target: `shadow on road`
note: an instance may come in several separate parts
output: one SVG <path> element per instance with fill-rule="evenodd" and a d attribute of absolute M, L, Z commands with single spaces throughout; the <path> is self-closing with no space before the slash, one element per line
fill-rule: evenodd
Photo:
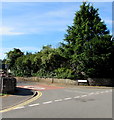
<path fill-rule="evenodd" d="M 2 109 L 10 108 L 11 107 L 15 105 L 17 105 L 21 102 L 25 101 L 30 98 L 32 98 L 30 97 L 34 94 L 32 90 L 24 88 L 16 87 L 15 93 L 12 93 L 6 96 L 7 97 L 2 97 Z"/>
<path fill-rule="evenodd" d="M 11 94 L 13 95 L 26 96 L 33 95 L 34 94 L 32 90 L 24 88 L 17 87 L 15 93 Z"/>

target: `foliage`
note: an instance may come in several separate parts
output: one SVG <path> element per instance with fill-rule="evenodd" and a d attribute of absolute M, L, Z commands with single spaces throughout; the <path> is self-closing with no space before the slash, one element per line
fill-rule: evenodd
<path fill-rule="evenodd" d="M 73 73 L 71 69 L 63 68 L 59 68 L 55 70 L 56 76 L 57 78 L 61 78 L 66 79 L 66 78 L 70 79 L 74 78 Z"/>
<path fill-rule="evenodd" d="M 17 76 L 31 76 L 31 68 L 32 66 L 30 58 L 27 54 L 27 56 L 23 55 L 23 56 L 18 58 L 15 63 L 16 68 L 15 73 Z"/>
<path fill-rule="evenodd" d="M 51 45 L 43 46 L 41 51 L 38 52 L 33 54 L 28 52 L 25 54 L 18 49 L 14 48 L 14 50 L 7 53 L 7 57 L 5 61 L 9 66 L 10 69 L 14 72 L 15 76 L 30 76 L 49 77 L 66 78 L 75 79 L 91 77 L 97 77 L 95 78 L 104 77 L 113 77 L 114 70 L 113 60 L 114 62 L 114 39 L 112 39 L 112 37 L 109 33 L 105 24 L 100 18 L 98 13 L 98 9 L 95 9 L 90 3 L 82 2 L 84 3 L 80 6 L 80 10 L 75 13 L 74 22 L 73 20 L 73 25 L 69 26 L 68 27 L 67 32 L 66 32 L 64 41 L 59 47 L 55 49 Z"/>
<path fill-rule="evenodd" d="M 112 58 L 112 51 L 114 51 L 113 45 L 113 41 L 111 41 L 111 35 L 109 35 L 109 31 L 108 31 L 106 26 L 99 16 L 98 11 L 98 9 L 96 9 L 92 6 L 91 5 L 86 3 L 87 2 L 83 2 L 83 3 L 80 7 L 80 9 L 75 15 L 74 21 L 72 26 L 68 26 L 67 33 L 65 36 L 65 37 L 64 41 L 68 43 L 64 44 L 62 44 L 62 50 L 68 59 L 70 59 L 70 64 L 71 68 L 75 73 L 76 74 L 80 75 L 82 74 L 85 78 L 88 77 L 109 77 L 113 76 L 109 73 L 112 73 L 112 66 L 111 62 Z"/>
<path fill-rule="evenodd" d="M 7 56 L 6 64 L 8 64 L 9 68 L 9 69 L 14 70 L 15 70 L 15 62 L 17 59 L 17 58 L 21 57 L 24 53 L 20 51 L 22 50 L 18 49 L 14 48 L 15 49 L 11 51 L 7 53 L 6 52 Z"/>

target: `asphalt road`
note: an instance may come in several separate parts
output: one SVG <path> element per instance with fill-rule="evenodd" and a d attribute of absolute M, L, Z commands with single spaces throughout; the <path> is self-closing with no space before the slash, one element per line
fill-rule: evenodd
<path fill-rule="evenodd" d="M 21 106 L 18 108 L 17 109 L 2 113 L 2 117 L 5 118 L 112 118 L 112 89 L 102 89 L 94 88 L 72 87 L 66 87 L 68 88 L 53 89 L 41 91 L 42 92 L 42 96 L 38 99 L 26 105 L 22 106 Z M 28 85 L 28 83 L 21 83 L 22 85 L 24 84 Z M 29 83 L 29 85 L 31 84 L 35 84 L 33 83 Z"/>

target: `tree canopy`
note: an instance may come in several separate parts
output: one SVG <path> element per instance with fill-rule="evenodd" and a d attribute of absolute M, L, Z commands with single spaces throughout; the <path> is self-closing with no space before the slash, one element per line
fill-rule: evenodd
<path fill-rule="evenodd" d="M 62 53 L 63 51 L 65 56 L 69 58 L 71 66 L 71 69 L 78 75 L 82 75 L 85 77 L 110 77 L 110 76 L 112 72 L 112 65 L 111 61 L 113 58 L 113 54 L 112 54 L 114 50 L 113 43 L 114 41 L 110 39 L 113 37 L 110 35 L 108 30 L 105 24 L 101 19 L 99 16 L 98 11 L 98 9 L 96 9 L 91 5 L 85 2 L 82 2 L 84 3 L 80 6 L 80 10 L 79 11 L 75 13 L 74 21 L 72 26 L 68 26 L 67 33 L 64 40 L 64 41 L 68 42 L 66 44 L 62 44 Z"/>
<path fill-rule="evenodd" d="M 79 11 L 76 11 L 75 16 L 73 20 L 73 23 L 70 27 L 69 25 L 64 38 L 65 43 L 61 43 L 61 45 L 57 48 L 52 48 L 52 46 L 51 45 L 43 46 L 41 51 L 37 52 L 33 54 L 28 52 L 25 54 L 19 49 L 14 48 L 14 50 L 7 53 L 6 63 L 9 64 L 9 67 L 13 72 L 16 76 L 37 76 L 42 77 L 46 76 L 47 77 L 68 78 L 74 79 L 92 77 L 100 78 L 107 77 L 113 77 L 114 69 L 113 60 L 114 62 L 114 40 L 110 34 L 108 29 L 106 25 L 100 17 L 98 11 L 99 10 L 95 8 L 89 3 L 83 2 L 81 6 Z"/>
<path fill-rule="evenodd" d="M 8 52 L 7 54 L 6 52 L 7 58 L 6 64 L 7 63 L 9 67 L 9 69 L 13 69 L 11 70 L 15 69 L 15 62 L 17 59 L 17 58 L 21 57 L 24 53 L 20 51 L 22 50 L 15 48 L 13 50 Z"/>

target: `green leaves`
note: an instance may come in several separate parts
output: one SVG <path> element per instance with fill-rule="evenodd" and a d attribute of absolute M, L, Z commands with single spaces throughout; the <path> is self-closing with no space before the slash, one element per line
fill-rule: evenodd
<path fill-rule="evenodd" d="M 109 70 L 112 70 L 111 66 L 112 64 L 111 59 L 112 61 L 112 51 L 114 51 L 114 48 L 113 43 L 111 40 L 112 35 L 109 35 L 109 31 L 108 31 L 106 26 L 99 16 L 98 9 L 95 9 L 92 5 L 85 3 L 87 2 L 82 2 L 84 3 L 80 6 L 80 10 L 79 11 L 75 13 L 75 16 L 74 21 L 72 26 L 68 26 L 67 34 L 65 35 L 65 39 L 63 39 L 67 42 L 63 47 L 64 54 L 70 59 L 70 69 L 72 69 L 76 74 L 80 74 L 83 72 L 85 73 L 84 77 L 111 77 L 111 74 L 108 74 L 113 72 Z M 102 68 L 104 67 L 105 69 Z M 68 56 L 69 54 L 69 58 Z"/>
<path fill-rule="evenodd" d="M 10 70 L 11 68 L 12 70 L 15 69 L 15 62 L 17 59 L 18 58 L 22 56 L 23 56 L 24 53 L 20 51 L 22 50 L 18 49 L 14 48 L 15 49 L 11 51 L 7 53 L 6 52 L 7 57 L 6 64 L 8 64 Z"/>
<path fill-rule="evenodd" d="M 82 2 L 84 3 L 80 6 L 80 10 L 75 13 L 75 16 L 73 20 L 73 23 L 70 27 L 69 25 L 65 35 L 64 41 L 59 48 L 54 48 L 53 49 L 51 45 L 43 46 L 42 50 L 37 53 L 33 54 L 31 53 L 27 53 L 26 55 L 18 49 L 14 49 L 14 50 L 7 53 L 7 64 L 8 62 L 10 68 L 14 71 L 15 75 L 20 76 L 31 76 L 48 77 L 69 78 L 74 79 L 92 77 L 113 77 L 114 69 L 113 60 L 114 62 L 114 39 L 111 39 L 112 37 L 109 33 L 105 24 L 101 19 L 99 16 L 98 9 L 95 9 L 90 3 Z"/>
<path fill-rule="evenodd" d="M 57 78 L 61 78 L 66 79 L 64 78 L 72 79 L 73 77 L 73 71 L 70 69 L 65 68 L 61 67 L 63 68 L 59 68 L 55 70 L 56 76 Z"/>

